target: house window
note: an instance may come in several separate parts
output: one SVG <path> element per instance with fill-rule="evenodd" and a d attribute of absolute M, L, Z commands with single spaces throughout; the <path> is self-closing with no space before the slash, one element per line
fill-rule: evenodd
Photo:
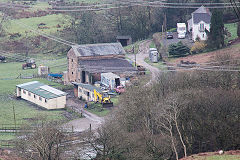
<path fill-rule="evenodd" d="M 21 92 L 21 88 L 18 88 L 19 92 Z"/>
<path fill-rule="evenodd" d="M 36 98 L 36 95 L 34 95 L 34 98 Z"/>
<path fill-rule="evenodd" d="M 47 103 L 47 99 L 45 99 L 45 103 Z"/>
<path fill-rule="evenodd" d="M 32 93 L 28 92 L 28 95 L 31 96 L 31 94 Z"/>
<path fill-rule="evenodd" d="M 43 98 L 39 97 L 39 100 L 42 101 L 42 99 Z"/>
<path fill-rule="evenodd" d="M 205 34 L 204 36 L 204 33 L 202 37 L 204 38 Z"/>
<path fill-rule="evenodd" d="M 27 91 L 23 90 L 23 93 L 26 94 L 26 92 Z"/>
<path fill-rule="evenodd" d="M 200 23 L 200 30 L 199 28 L 200 32 L 204 32 L 205 30 L 205 28 L 204 23 Z"/>
<path fill-rule="evenodd" d="M 72 74 L 73 76 L 73 71 Z"/>
<path fill-rule="evenodd" d="M 72 61 L 73 63 L 73 58 Z"/>

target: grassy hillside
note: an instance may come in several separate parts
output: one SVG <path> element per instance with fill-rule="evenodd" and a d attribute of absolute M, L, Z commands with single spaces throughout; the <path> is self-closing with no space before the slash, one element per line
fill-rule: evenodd
<path fill-rule="evenodd" d="M 231 37 L 228 38 L 228 40 L 232 40 L 237 38 L 237 23 L 229 23 L 231 24 L 226 24 L 224 25 L 231 34 Z"/>
<path fill-rule="evenodd" d="M 26 31 L 28 35 L 28 36 L 35 35 L 39 35 L 30 30 L 35 30 L 44 32 L 45 33 L 55 33 L 59 30 L 61 30 L 66 26 L 68 25 L 68 18 L 62 14 L 53 14 L 51 15 L 50 15 L 39 17 L 26 18 L 11 20 L 5 24 L 5 28 L 7 29 L 7 32 L 11 34 L 16 33 L 20 33 L 23 37 L 26 36 Z M 42 23 L 46 24 L 44 29 L 39 29 L 38 26 L 41 22 Z"/>
<path fill-rule="evenodd" d="M 240 159 L 240 155 L 215 155 L 211 156 L 192 156 L 188 158 L 182 159 L 185 160 L 238 160 Z"/>

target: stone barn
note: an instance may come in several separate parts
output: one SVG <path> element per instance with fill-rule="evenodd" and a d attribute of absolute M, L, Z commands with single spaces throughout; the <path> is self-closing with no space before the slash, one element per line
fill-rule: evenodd
<path fill-rule="evenodd" d="M 103 43 L 101 44 L 94 44 L 80 45 L 72 46 L 67 55 L 68 61 L 68 70 L 64 74 L 64 84 L 71 84 L 72 82 L 85 83 L 93 84 L 96 81 L 101 81 L 101 73 L 105 73 L 110 72 L 116 73 L 119 75 L 133 74 L 136 73 L 136 69 L 125 59 L 125 51 L 120 43 Z"/>

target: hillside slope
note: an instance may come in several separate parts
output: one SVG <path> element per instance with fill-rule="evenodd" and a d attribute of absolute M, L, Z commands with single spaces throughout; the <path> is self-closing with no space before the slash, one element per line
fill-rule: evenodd
<path fill-rule="evenodd" d="M 240 150 L 231 150 L 233 151 L 228 151 L 224 152 L 224 154 L 220 156 L 218 152 L 211 152 L 201 153 L 190 156 L 189 157 L 180 159 L 181 160 L 240 160 Z"/>

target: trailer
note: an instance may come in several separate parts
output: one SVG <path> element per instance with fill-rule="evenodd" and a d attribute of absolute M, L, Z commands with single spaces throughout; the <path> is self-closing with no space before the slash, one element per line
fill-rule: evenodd
<path fill-rule="evenodd" d="M 149 51 L 149 60 L 153 63 L 157 63 L 159 60 L 159 54 L 156 48 L 150 48 Z"/>

